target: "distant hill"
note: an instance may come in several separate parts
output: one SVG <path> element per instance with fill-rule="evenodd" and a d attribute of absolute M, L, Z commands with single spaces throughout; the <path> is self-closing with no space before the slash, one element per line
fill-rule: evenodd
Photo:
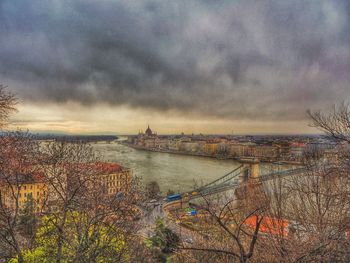
<path fill-rule="evenodd" d="M 111 141 L 116 140 L 119 138 L 117 136 L 111 135 L 76 135 L 56 134 L 35 134 L 33 137 L 38 140 L 47 140 L 66 141 L 79 141 L 88 142 L 107 141 Z"/>

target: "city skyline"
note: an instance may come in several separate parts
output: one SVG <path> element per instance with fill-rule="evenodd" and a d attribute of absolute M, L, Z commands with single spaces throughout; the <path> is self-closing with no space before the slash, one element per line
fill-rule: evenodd
<path fill-rule="evenodd" d="M 309 126 L 306 110 L 329 110 L 335 104 L 350 100 L 349 86 L 350 58 L 350 6 L 348 1 L 256 1 L 123 1 L 54 1 L 50 3 L 39 1 L 5 1 L 0 2 L 0 83 L 9 87 L 19 98 L 18 113 L 11 117 L 11 128 L 17 127 L 35 132 L 62 132 L 76 134 L 135 134 L 149 123 L 160 134 L 196 133 L 213 134 L 311 134 L 319 132 Z"/>
<path fill-rule="evenodd" d="M 280 121 L 279 127 L 276 127 L 276 121 L 262 121 L 240 120 L 235 121 L 210 119 L 204 120 L 195 117 L 189 118 L 189 116 L 165 117 L 158 113 L 150 111 L 150 115 L 146 121 L 143 115 L 138 115 L 144 112 L 138 112 L 118 110 L 118 114 L 121 114 L 116 118 L 113 114 L 113 110 L 104 108 L 105 117 L 99 119 L 100 111 L 95 109 L 88 109 L 82 113 L 85 114 L 88 112 L 88 120 L 84 120 L 84 116 L 79 115 L 81 112 L 77 111 L 72 115 L 71 111 L 65 107 L 56 106 L 42 114 L 41 107 L 28 108 L 22 105 L 18 105 L 18 112 L 12 116 L 9 128 L 15 129 L 18 128 L 36 133 L 90 134 L 114 134 L 121 135 L 136 134 L 140 131 L 145 131 L 148 124 L 161 135 L 178 134 L 182 133 L 189 134 L 227 134 L 242 135 L 246 134 L 259 135 L 269 134 L 273 135 L 286 134 L 319 134 L 320 131 L 310 126 L 311 121 L 307 120 L 302 122 L 292 121 Z M 65 117 L 68 114 L 73 120 L 66 120 Z M 132 123 L 130 119 L 134 120 Z"/>

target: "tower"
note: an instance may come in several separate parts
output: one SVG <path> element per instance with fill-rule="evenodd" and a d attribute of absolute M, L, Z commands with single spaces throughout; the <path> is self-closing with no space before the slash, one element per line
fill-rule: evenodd
<path fill-rule="evenodd" d="M 242 181 L 246 181 L 250 179 L 258 179 L 260 176 L 260 168 L 259 163 L 260 163 L 259 159 L 255 158 L 251 158 L 253 159 L 240 159 L 239 161 L 243 166 L 243 176 Z"/>

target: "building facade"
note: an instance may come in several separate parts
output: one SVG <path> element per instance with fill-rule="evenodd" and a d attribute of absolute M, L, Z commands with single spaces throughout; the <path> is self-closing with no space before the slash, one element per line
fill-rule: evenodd
<path fill-rule="evenodd" d="M 47 166 L 45 172 L 38 174 L 18 175 L 12 180 L 7 179 L 0 180 L 0 201 L 2 206 L 12 210 L 16 209 L 17 205 L 20 210 L 24 209 L 29 203 L 33 205 L 34 210 L 36 213 L 57 211 L 67 199 L 74 196 L 77 200 L 91 194 L 90 190 L 97 191 L 100 197 L 107 200 L 119 193 L 126 193 L 130 191 L 132 180 L 132 170 L 115 163 L 98 162 L 91 164 L 67 164 L 59 167 Z"/>
<path fill-rule="evenodd" d="M 0 184 L 0 196 L 1 204 L 5 207 L 11 209 L 15 209 L 18 201 L 18 207 L 21 211 L 23 209 L 28 205 L 32 205 L 35 212 L 39 213 L 43 211 L 46 202 L 48 197 L 48 189 L 46 184 L 45 184 L 43 175 L 39 174 L 29 174 L 25 175 L 21 174 L 16 176 L 16 180 L 2 180 Z"/>

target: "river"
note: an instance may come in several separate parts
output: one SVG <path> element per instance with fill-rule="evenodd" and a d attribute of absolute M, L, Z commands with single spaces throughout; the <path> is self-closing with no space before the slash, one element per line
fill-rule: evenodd
<path fill-rule="evenodd" d="M 142 182 L 146 184 L 151 181 L 157 181 L 163 193 L 167 192 L 170 189 L 176 192 L 181 192 L 193 189 L 194 185 L 201 185 L 212 181 L 231 171 L 240 165 L 237 161 L 231 160 L 220 160 L 213 158 L 164 153 L 137 150 L 117 143 L 97 143 L 93 145 L 95 149 L 101 153 L 106 161 L 115 162 L 132 169 L 134 174 L 142 178 Z M 267 170 L 266 165 L 262 169 Z"/>
<path fill-rule="evenodd" d="M 240 165 L 238 162 L 231 160 L 218 160 L 213 158 L 190 156 L 174 154 L 153 152 L 138 150 L 133 149 L 123 145 L 115 143 L 108 144 L 102 143 L 93 144 L 94 148 L 100 152 L 105 160 L 119 163 L 123 166 L 131 168 L 134 174 L 141 177 L 144 183 L 152 181 L 157 181 L 162 191 L 165 192 L 169 189 L 176 191 L 186 191 L 192 189 L 195 184 L 199 185 L 212 181 L 229 172 Z"/>

